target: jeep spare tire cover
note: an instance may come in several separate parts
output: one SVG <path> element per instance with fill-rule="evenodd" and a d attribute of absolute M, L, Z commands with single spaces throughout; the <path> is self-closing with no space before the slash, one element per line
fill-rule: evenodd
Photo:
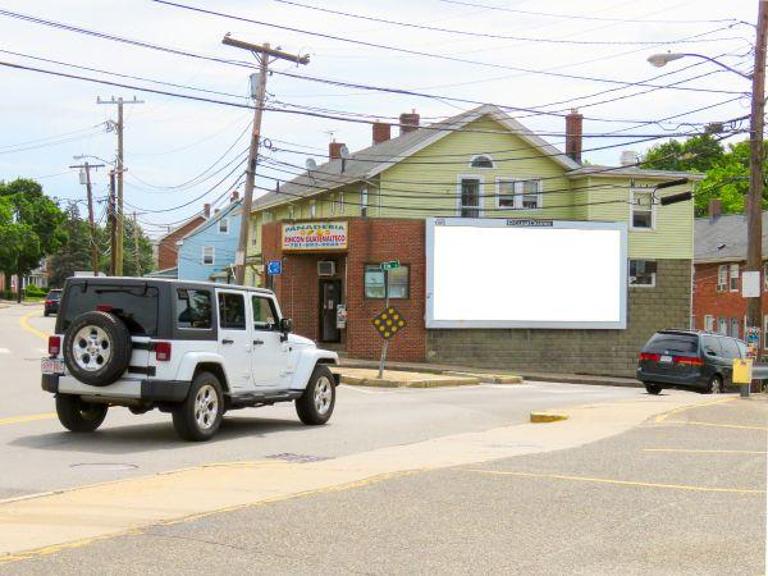
<path fill-rule="evenodd" d="M 64 359 L 70 374 L 83 383 L 95 386 L 108 386 L 118 379 L 129 366 L 131 355 L 131 337 L 127 326 L 116 315 L 100 311 L 84 312 L 75 318 L 65 332 L 63 351 Z"/>

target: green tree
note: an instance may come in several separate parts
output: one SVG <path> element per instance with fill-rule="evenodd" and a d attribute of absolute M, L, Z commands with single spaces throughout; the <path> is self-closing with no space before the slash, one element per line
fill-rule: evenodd
<path fill-rule="evenodd" d="M 91 270 L 90 248 L 91 244 L 90 229 L 88 224 L 81 217 L 76 203 L 71 202 L 66 210 L 66 220 L 63 226 L 67 234 L 67 239 L 62 248 L 53 255 L 49 262 L 49 282 L 52 287 L 62 287 L 65 279 L 73 275 L 76 270 Z"/>
<path fill-rule="evenodd" d="M 4 245 L 0 259 L 0 267 L 9 281 L 11 274 L 16 274 L 21 279 L 40 264 L 42 259 L 58 250 L 66 240 L 66 232 L 63 227 L 66 217 L 55 202 L 44 194 L 41 186 L 32 179 L 18 179 L 8 183 L 0 182 L 0 197 L 12 211 L 11 222 L 4 225 L 0 231 L 0 244 Z M 17 290 L 18 302 L 23 298 L 23 290 Z"/>
<path fill-rule="evenodd" d="M 702 135 L 692 137 L 682 142 L 674 139 L 650 148 L 644 157 L 643 167 L 650 169 L 681 171 L 706 172 L 718 164 L 724 157 L 725 151 L 721 143 L 709 135 Z"/>
<path fill-rule="evenodd" d="M 721 199 L 723 213 L 743 213 L 747 194 L 749 190 L 749 141 L 746 140 L 738 143 L 729 145 L 729 149 L 717 163 L 706 172 L 706 177 L 695 188 L 695 211 L 697 216 L 706 216 L 710 200 L 715 199 Z M 768 190 L 765 190 L 763 198 L 763 209 L 768 208 L 766 197 Z M 763 164 L 763 178 L 765 182 L 768 173 L 767 166 Z"/>
<path fill-rule="evenodd" d="M 126 276 L 140 276 L 149 272 L 153 269 L 154 265 L 153 251 L 151 242 L 139 224 L 134 225 L 133 220 L 126 218 L 124 221 L 124 232 L 123 274 Z M 139 268 L 137 271 L 136 244 L 135 232 L 138 236 L 138 258 Z"/>

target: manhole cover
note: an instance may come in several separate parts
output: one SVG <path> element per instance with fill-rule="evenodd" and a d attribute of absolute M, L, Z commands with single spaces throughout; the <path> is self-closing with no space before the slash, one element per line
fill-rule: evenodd
<path fill-rule="evenodd" d="M 281 453 L 279 454 L 274 454 L 266 456 L 266 458 L 284 461 L 294 463 L 307 463 L 321 461 L 329 459 L 328 457 L 289 453 Z"/>
<path fill-rule="evenodd" d="M 126 463 L 108 463 L 79 463 L 71 464 L 70 468 L 81 470 L 110 471 L 125 471 L 138 469 L 137 465 Z"/>

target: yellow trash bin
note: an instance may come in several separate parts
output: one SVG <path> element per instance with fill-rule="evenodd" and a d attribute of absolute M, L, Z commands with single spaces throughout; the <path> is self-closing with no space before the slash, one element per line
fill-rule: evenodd
<path fill-rule="evenodd" d="M 749 358 L 744 359 L 733 359 L 733 370 L 732 383 L 740 385 L 747 385 L 751 383 L 752 379 L 752 371 L 753 359 Z"/>

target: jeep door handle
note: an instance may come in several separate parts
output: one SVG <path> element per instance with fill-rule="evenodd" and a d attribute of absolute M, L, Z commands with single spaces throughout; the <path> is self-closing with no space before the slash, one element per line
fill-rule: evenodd
<path fill-rule="evenodd" d="M 253 340 L 253 344 L 256 345 L 263 345 L 265 341 L 261 340 L 256 339 L 258 340 Z"/>
<path fill-rule="evenodd" d="M 234 340 L 230 339 L 224 339 L 220 342 L 222 342 L 222 344 L 233 344 L 234 342 Z"/>

